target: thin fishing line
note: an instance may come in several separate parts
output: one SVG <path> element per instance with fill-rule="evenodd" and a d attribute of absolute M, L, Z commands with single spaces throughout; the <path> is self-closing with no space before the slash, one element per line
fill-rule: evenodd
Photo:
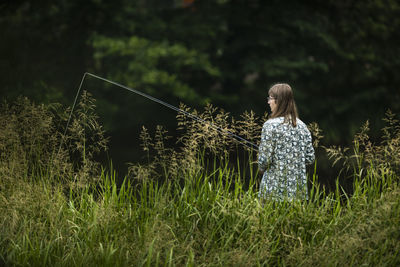
<path fill-rule="evenodd" d="M 79 95 L 85 78 L 88 73 L 86 72 L 85 72 L 82 78 L 78 89 L 74 100 L 70 114 L 68 118 L 68 119 L 61 142 L 60 143 L 59 150 L 58 148 L 57 156 L 59 155 L 64 139 L 66 135 L 67 130 L 70 123 L 70 121 L 72 117 L 73 112 L 76 105 L 77 101 Z"/>
<path fill-rule="evenodd" d="M 67 123 L 66 128 L 64 132 L 65 137 L 77 100 L 79 95 L 86 76 L 90 76 L 119 87 L 144 97 L 154 102 L 158 103 L 167 107 L 179 113 L 181 113 L 197 121 L 209 125 L 213 129 L 223 134 L 226 134 L 234 139 L 247 148 L 252 149 L 258 151 L 259 147 L 255 144 L 227 130 L 221 128 L 203 119 L 188 112 L 178 108 L 172 105 L 161 100 L 144 93 L 137 90 L 107 79 L 88 72 L 85 72 L 80 83 L 69 117 Z M 60 151 L 62 143 L 61 142 L 59 150 Z"/>

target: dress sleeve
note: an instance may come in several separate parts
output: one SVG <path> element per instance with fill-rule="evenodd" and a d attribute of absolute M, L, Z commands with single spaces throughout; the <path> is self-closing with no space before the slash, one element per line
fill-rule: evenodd
<path fill-rule="evenodd" d="M 261 140 L 259 148 L 258 161 L 258 165 L 261 172 L 265 171 L 269 167 L 272 162 L 273 155 L 275 146 L 276 140 L 274 140 L 273 132 L 273 128 L 271 124 L 269 123 L 264 123 L 261 135 Z"/>
<path fill-rule="evenodd" d="M 310 164 L 314 162 L 315 158 L 314 149 L 312 145 L 312 139 L 311 134 L 308 130 L 307 132 L 306 149 L 305 162 L 306 164 Z"/>

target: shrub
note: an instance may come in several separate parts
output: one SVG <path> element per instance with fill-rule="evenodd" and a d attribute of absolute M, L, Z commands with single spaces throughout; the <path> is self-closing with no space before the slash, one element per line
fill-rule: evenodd
<path fill-rule="evenodd" d="M 383 133 L 380 143 L 376 144 L 372 142 L 368 134 L 369 130 L 369 123 L 367 120 L 361 128 L 360 132 L 355 135 L 353 141 L 353 145 L 351 148 L 347 147 L 333 146 L 325 148 L 330 159 L 333 159 L 333 165 L 341 161 L 342 161 L 342 170 L 350 173 L 351 177 L 356 178 L 363 178 L 367 176 L 374 177 L 375 179 L 379 179 L 379 177 L 389 176 L 393 174 L 399 177 L 400 171 L 400 127 L 399 120 L 395 118 L 395 114 L 388 110 L 384 119 L 386 126 L 382 129 Z"/>
<path fill-rule="evenodd" d="M 88 93 L 84 92 L 75 113 L 71 114 L 71 125 L 64 131 L 70 109 L 62 110 L 60 104 L 44 105 L 36 105 L 26 98 L 20 97 L 12 104 L 4 102 L 0 108 L 0 174 L 2 178 L 10 180 L 34 177 L 47 172 L 50 179 L 55 180 L 60 179 L 70 185 L 70 181 L 78 184 L 84 183 L 100 171 L 100 166 L 94 159 L 95 154 L 107 148 L 107 140 L 104 136 L 104 131 L 97 121 L 97 117 L 94 112 L 94 100 Z"/>

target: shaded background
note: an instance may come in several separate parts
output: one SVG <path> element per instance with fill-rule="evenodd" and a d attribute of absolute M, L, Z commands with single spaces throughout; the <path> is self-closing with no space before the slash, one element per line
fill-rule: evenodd
<path fill-rule="evenodd" d="M 98 0 L 14 1 L 0 3 L 0 98 L 10 101 L 20 95 L 26 96 L 38 103 L 60 102 L 66 105 L 71 105 L 83 73 L 88 71 L 144 92 L 176 106 L 181 102 L 198 110 L 209 102 L 237 116 L 247 110 L 252 110 L 261 116 L 267 108 L 267 90 L 275 82 L 286 82 L 292 84 L 301 119 L 307 123 L 317 122 L 323 130 L 325 145 L 348 145 L 357 131 L 367 119 L 371 124 L 371 138 L 378 140 L 384 114 L 387 109 L 400 114 L 400 3 L 396 0 L 349 1 L 341 0 L 290 1 L 230 0 L 193 1 L 189 0 L 116 0 L 112 1 Z M 126 162 L 134 162 L 142 157 L 137 137 L 143 124 L 153 132 L 156 124 L 163 124 L 173 134 L 176 127 L 176 113 L 136 95 L 93 79 L 87 79 L 83 87 L 97 98 L 99 116 L 111 138 L 109 156 L 122 174 L 126 169 Z M 325 180 L 333 179 L 330 174 L 334 175 L 322 152 L 318 151 L 320 175 Z"/>

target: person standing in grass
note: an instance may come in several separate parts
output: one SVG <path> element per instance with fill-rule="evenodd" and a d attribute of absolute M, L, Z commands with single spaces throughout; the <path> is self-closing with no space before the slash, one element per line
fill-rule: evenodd
<path fill-rule="evenodd" d="M 268 104 L 271 110 L 271 114 L 263 126 L 261 136 L 261 142 L 259 148 L 258 160 L 259 170 L 264 173 L 260 184 L 259 195 L 261 199 L 269 198 L 281 200 L 286 199 L 290 200 L 295 199 L 307 199 L 307 187 L 306 164 L 311 164 L 315 158 L 311 135 L 307 127 L 298 117 L 297 111 L 291 87 L 287 84 L 281 83 L 272 86 L 269 90 Z"/>

